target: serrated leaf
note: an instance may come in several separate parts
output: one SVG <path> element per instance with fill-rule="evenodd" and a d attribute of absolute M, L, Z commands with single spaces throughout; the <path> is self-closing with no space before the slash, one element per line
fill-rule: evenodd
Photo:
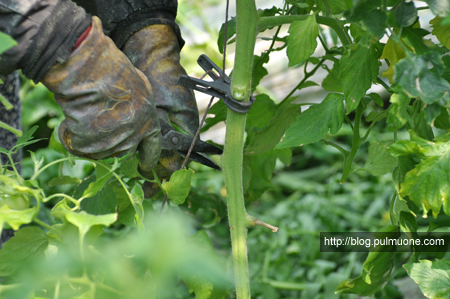
<path fill-rule="evenodd" d="M 80 236 L 84 237 L 91 227 L 99 225 L 109 226 L 117 220 L 117 214 L 95 215 L 88 214 L 84 211 L 77 213 L 68 210 L 65 214 L 67 221 L 79 228 Z"/>
<path fill-rule="evenodd" d="M 442 22 L 443 18 L 436 16 L 435 18 L 430 21 L 430 23 L 433 27 L 432 34 L 436 36 L 436 38 L 440 41 L 442 45 L 449 49 L 450 49 L 450 24 L 446 25 L 443 25 Z"/>
<path fill-rule="evenodd" d="M 399 196 L 396 196 L 393 203 L 391 204 L 390 209 L 390 215 L 391 221 L 394 225 L 398 225 L 400 220 L 400 215 L 402 212 L 411 213 L 413 213 L 412 212 L 408 206 L 408 204 L 405 199 Z"/>
<path fill-rule="evenodd" d="M 85 211 L 90 214 L 97 215 L 101 215 L 108 214 L 116 212 L 117 202 L 116 196 L 112 188 L 108 185 L 104 186 L 97 194 L 91 197 L 84 199 L 81 203 L 81 208 Z"/>
<path fill-rule="evenodd" d="M 34 166 L 34 174 L 36 174 L 39 170 L 44 162 L 44 157 L 40 157 L 42 158 L 38 160 L 35 153 L 30 151 L 30 155 L 32 159 Z"/>
<path fill-rule="evenodd" d="M 400 194 L 404 197 L 407 196 L 418 206 L 424 208 L 424 215 L 431 209 L 435 218 L 438 215 L 443 205 L 444 211 L 447 215 L 450 215 L 450 205 L 449 201 L 450 189 L 450 170 L 450 143 L 448 144 L 447 151 L 440 156 L 433 156 L 426 159 L 420 163 L 412 170 L 406 174 L 405 179 L 401 186 Z"/>
<path fill-rule="evenodd" d="M 57 134 L 59 127 L 58 125 L 53 131 L 49 141 L 49 148 L 50 148 L 60 153 L 65 154 L 68 152 L 60 142 L 59 140 L 58 133 Z"/>
<path fill-rule="evenodd" d="M 426 55 L 417 55 L 411 54 L 396 64 L 395 69 L 394 81 L 402 87 L 405 92 L 411 97 L 419 97 L 428 104 L 430 104 L 441 101 L 448 102 L 449 99 L 450 85 L 446 80 L 441 77 L 441 74 L 443 67 L 437 52 L 431 52 Z M 429 70 L 428 63 L 434 64 L 434 71 Z"/>
<path fill-rule="evenodd" d="M 417 18 L 417 11 L 413 2 L 400 2 L 394 9 L 394 14 L 396 22 L 399 28 L 407 27 L 413 25 L 415 22 Z"/>
<path fill-rule="evenodd" d="M 384 250 L 392 252 L 369 252 L 368 256 L 365 262 L 364 262 L 362 275 L 352 280 L 348 279 L 341 282 L 336 291 L 336 294 L 356 294 L 360 296 L 368 296 L 373 294 L 382 288 L 389 280 L 391 271 L 394 265 L 395 245 L 388 248 L 383 248 Z M 379 230 L 380 234 L 376 237 L 383 239 L 383 232 L 391 233 L 398 232 L 397 226 L 391 225 Z M 388 234 L 389 238 L 392 238 L 392 234 Z M 389 247 L 388 245 L 384 247 Z"/>
<path fill-rule="evenodd" d="M 403 266 L 406 270 L 409 276 L 418 284 L 420 289 L 424 295 L 431 299 L 436 299 L 447 298 L 450 293 L 450 262 L 446 260 L 437 260 L 434 262 L 427 260 L 422 260 L 418 263 L 414 263 L 404 264 Z"/>
<path fill-rule="evenodd" d="M 18 230 L 22 224 L 27 224 L 33 221 L 34 216 L 37 212 L 37 208 L 35 207 L 29 209 L 21 210 L 15 210 L 11 209 L 6 205 L 0 206 L 0 232 L 6 222 L 13 230 Z"/>
<path fill-rule="evenodd" d="M 282 137 L 285 132 L 289 127 L 301 113 L 300 105 L 293 105 L 289 103 L 286 103 L 278 107 L 273 118 L 269 122 L 266 126 L 255 134 L 253 141 L 245 150 L 247 155 L 255 155 L 262 154 L 271 150 L 279 143 Z"/>
<path fill-rule="evenodd" d="M 32 137 L 32 136 L 36 130 L 37 130 L 38 126 L 34 126 L 26 132 L 17 140 L 17 144 L 16 145 L 18 146 L 27 142 L 34 137 Z"/>
<path fill-rule="evenodd" d="M 48 238 L 44 231 L 37 227 L 30 226 L 18 230 L 10 240 L 3 244 L 3 247 L 0 251 L 0 277 L 9 276 L 13 274 L 24 265 L 29 264 L 34 259 L 38 257 L 43 257 L 43 252 L 48 244 Z"/>
<path fill-rule="evenodd" d="M 332 135 L 338 132 L 342 125 L 344 114 L 343 95 L 333 93 L 327 95 L 325 99 L 320 104 L 311 106 L 310 108 L 298 116 L 296 120 L 286 131 L 285 136 L 281 142 L 275 148 L 279 149 L 307 144 L 319 141 L 326 135 L 329 130 Z"/>
<path fill-rule="evenodd" d="M 314 52 L 317 46 L 317 39 L 319 33 L 315 15 L 312 15 L 303 20 L 296 21 L 291 24 L 289 28 L 289 33 L 287 51 L 287 55 L 289 59 L 289 66 L 293 66 L 298 64 L 304 61 L 310 57 Z"/>
<path fill-rule="evenodd" d="M 254 55 L 253 62 L 252 76 L 251 87 L 251 92 L 253 93 L 263 77 L 269 74 L 267 70 L 263 65 L 269 62 L 269 55 L 266 53 L 264 53 L 260 56 Z"/>
<path fill-rule="evenodd" d="M 236 34 L 236 17 L 232 17 L 229 21 L 228 19 L 227 28 L 227 36 L 226 41 L 227 39 L 227 44 L 229 43 L 229 39 Z M 220 29 L 218 38 L 217 43 L 219 52 L 223 55 L 223 51 L 225 32 L 225 24 L 222 24 L 221 28 Z"/>
<path fill-rule="evenodd" d="M 162 187 L 168 196 L 174 204 L 178 205 L 183 203 L 188 195 L 190 190 L 192 180 L 195 172 L 191 169 L 182 169 L 177 171 L 172 174 L 169 182 L 163 182 Z"/>
<path fill-rule="evenodd" d="M 395 67 L 396 63 L 402 59 L 405 58 L 405 52 L 403 48 L 396 42 L 392 39 L 390 37 L 383 49 L 382 55 L 381 55 L 380 59 L 388 59 L 390 63 L 390 64 L 387 70 L 382 73 L 382 76 L 388 78 L 390 83 L 392 84 L 394 83 L 394 79 Z"/>
<path fill-rule="evenodd" d="M 357 107 L 367 91 L 372 85 L 372 81 L 377 77 L 379 65 L 377 53 L 373 46 L 369 46 L 359 44 L 356 49 L 351 50 L 347 50 L 341 59 L 340 64 L 340 73 L 339 77 L 341 80 L 347 106 L 347 114 L 353 111 Z"/>
<path fill-rule="evenodd" d="M 0 32 L 0 54 L 4 52 L 10 48 L 16 45 L 17 45 L 17 43 L 13 38 L 6 34 L 2 32 Z"/>
<path fill-rule="evenodd" d="M 325 78 L 322 83 L 322 86 L 325 90 L 335 92 L 343 92 L 341 81 L 339 78 L 339 71 L 340 67 L 338 59 L 337 61 L 335 61 L 332 69 L 328 70 L 328 74 Z"/>
<path fill-rule="evenodd" d="M 395 167 L 397 166 L 397 158 L 390 155 L 389 151 L 387 149 L 391 142 L 378 142 L 370 145 L 368 152 L 368 157 L 362 169 L 366 171 L 375 176 L 383 175 L 391 171 Z"/>
<path fill-rule="evenodd" d="M 410 116 L 408 115 L 407 109 L 411 100 L 406 94 L 402 93 L 398 94 L 399 93 L 394 93 L 390 98 L 391 105 L 389 108 L 388 116 L 387 120 L 388 128 L 393 130 L 397 130 L 403 127 L 407 122 Z"/>
<path fill-rule="evenodd" d="M 274 116 L 277 109 L 277 105 L 268 96 L 264 94 L 256 95 L 256 100 L 253 104 L 247 115 L 246 127 L 251 129 L 252 128 L 261 128 L 265 127 L 268 123 Z"/>
<path fill-rule="evenodd" d="M 71 184 L 79 184 L 82 182 L 79 178 L 67 176 L 64 176 L 60 177 L 51 179 L 48 183 L 48 186 L 51 187 L 62 185 Z"/>

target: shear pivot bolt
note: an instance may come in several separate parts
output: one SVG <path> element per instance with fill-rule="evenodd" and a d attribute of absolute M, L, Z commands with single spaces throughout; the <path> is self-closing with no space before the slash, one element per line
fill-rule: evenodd
<path fill-rule="evenodd" d="M 179 140 L 180 140 L 179 137 L 175 136 L 173 138 L 172 136 L 172 141 L 174 144 L 178 144 Z"/>

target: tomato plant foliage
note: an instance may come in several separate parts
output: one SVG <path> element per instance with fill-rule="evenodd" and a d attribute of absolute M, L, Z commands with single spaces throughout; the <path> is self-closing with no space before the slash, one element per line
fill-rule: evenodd
<path fill-rule="evenodd" d="M 252 53 L 251 91 L 256 95 L 256 102 L 247 114 L 242 176 L 242 187 L 247 207 L 281 226 L 276 242 L 269 242 L 266 234 L 254 229 L 249 235 L 251 267 L 253 293 L 260 298 L 355 298 L 348 294 L 392 299 L 392 281 L 404 269 L 427 298 L 447 298 L 450 293 L 449 262 L 444 256 L 423 255 L 418 251 L 405 258 L 393 249 L 389 252 L 371 252 L 357 270 L 344 271 L 342 265 L 357 263 L 352 255 L 339 259 L 335 255 L 321 256 L 308 246 L 316 241 L 307 238 L 319 229 L 377 229 L 379 236 L 386 232 L 406 232 L 412 236 L 421 228 L 430 231 L 450 225 L 450 1 L 358 0 L 286 0 L 282 6 L 257 11 L 258 31 L 271 30 L 272 38 L 263 37 L 269 44 L 261 53 Z M 153 199 L 146 199 L 141 188 L 145 180 L 137 171 L 138 161 L 136 156 L 95 161 L 73 157 L 64 150 L 53 132 L 47 149 L 32 148 L 39 140 L 32 137 L 36 130 L 35 126 L 25 132 L 11 151 L 0 147 L 0 152 L 10 157 L 21 148 L 33 149 L 21 175 L 12 164 L 2 166 L 0 173 L 0 230 L 10 228 L 16 230 L 15 236 L 0 249 L 0 296 L 7 298 L 206 298 L 231 298 L 234 289 L 222 258 L 229 253 L 229 238 L 223 236 L 223 225 L 227 217 L 223 180 L 220 174 L 197 165 L 175 172 L 169 181 L 151 180 L 162 189 Z M 47 113 L 47 126 L 56 130 L 63 116 L 45 87 L 27 82 L 23 88 L 25 127 L 40 123 Z M 271 55 L 285 50 L 289 67 L 297 73 L 295 86 L 279 102 L 264 93 Z M 346 186 L 361 190 L 351 200 L 367 202 L 369 189 L 382 189 L 390 195 L 389 209 L 383 219 L 374 220 L 372 204 L 367 211 L 356 211 L 355 201 L 344 208 L 339 194 L 328 190 L 345 190 Z M 241 33 L 235 17 L 218 31 L 217 47 L 222 54 L 223 43 L 232 44 Z M 203 132 L 227 119 L 227 108 L 220 100 L 210 109 Z M 312 87 L 322 88 L 328 94 L 314 103 L 302 103 L 302 92 Z M 0 52 L 14 45 L 14 41 L 0 33 Z M 296 167 L 306 167 L 312 160 L 323 166 L 296 173 Z M 314 82 L 311 78 L 319 69 L 327 72 L 322 82 Z M 171 207 L 160 215 L 159 208 L 165 194 Z M 30 110 L 25 107 L 39 107 L 33 93 L 43 100 L 44 110 Z M 209 41 L 202 49 L 220 57 Z M 285 269 L 298 262 L 303 267 L 292 273 Z M 379 185 L 364 189 L 363 179 Z M 273 209 L 264 201 L 274 193 Z M 337 154 L 342 158 L 339 162 L 329 160 Z M 255 250 L 262 243 L 268 250 Z M 294 253 L 301 257 L 292 261 Z M 343 184 L 332 188 L 333 182 Z"/>

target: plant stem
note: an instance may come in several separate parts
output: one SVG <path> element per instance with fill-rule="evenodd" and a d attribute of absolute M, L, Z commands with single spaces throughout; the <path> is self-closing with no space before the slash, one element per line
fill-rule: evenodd
<path fill-rule="evenodd" d="M 364 111 L 364 109 L 361 103 L 360 103 L 356 109 L 354 125 L 353 133 L 352 146 L 349 157 L 348 156 L 347 162 L 344 167 L 344 172 L 340 181 L 341 184 L 345 183 L 345 182 L 347 178 L 350 173 L 353 160 L 361 144 L 360 127 L 360 123 L 362 114 Z"/>
<path fill-rule="evenodd" d="M 244 137 L 246 119 L 246 114 L 240 114 L 228 109 L 227 116 L 227 123 L 225 144 L 223 158 L 223 169 L 227 194 L 228 214 L 232 246 L 233 262 L 235 279 L 236 295 L 237 299 L 250 299 L 250 290 L 246 239 L 247 237 L 247 214 L 244 203 L 242 177 Z M 231 89 L 233 96 L 236 100 L 248 101 L 250 96 L 253 55 L 256 38 L 258 17 L 254 0 L 236 0 L 237 15 L 236 16 L 237 27 L 236 34 L 236 52 Z"/>
<path fill-rule="evenodd" d="M 23 132 L 12 127 L 1 121 L 0 122 L 0 128 L 6 129 L 7 130 L 11 132 L 17 136 L 20 137 L 23 135 Z"/>

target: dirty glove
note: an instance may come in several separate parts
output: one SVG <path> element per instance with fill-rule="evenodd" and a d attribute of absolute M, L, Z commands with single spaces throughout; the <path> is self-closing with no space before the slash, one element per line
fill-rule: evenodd
<path fill-rule="evenodd" d="M 179 77 L 186 73 L 180 64 L 179 47 L 175 32 L 171 26 L 160 24 L 149 26 L 137 32 L 130 37 L 121 50 L 130 58 L 132 63 L 146 75 L 152 85 L 155 98 L 155 102 L 161 123 L 169 124 L 173 123 L 188 134 L 193 136 L 198 128 L 199 124 L 199 119 L 198 110 L 193 91 L 187 88 L 177 84 Z M 168 150 L 163 150 L 159 163 L 155 169 L 160 179 L 164 179 L 168 180 L 173 172 L 179 169 L 181 165 L 182 158 L 177 152 Z M 144 190 L 146 198 L 150 197 L 159 189 L 146 182 L 144 186 Z M 163 130 L 168 126 L 161 126 Z M 153 176 L 146 174 L 151 178 Z M 149 191 L 151 188 L 153 192 Z"/>
<path fill-rule="evenodd" d="M 56 101 L 62 108 L 66 117 L 59 129 L 59 137 L 65 148 L 74 155 L 95 159 L 101 159 L 112 156 L 121 156 L 128 153 L 132 154 L 139 147 L 140 167 L 149 171 L 155 165 L 160 154 L 160 131 L 158 118 L 153 100 L 151 87 L 145 76 L 131 64 L 126 57 L 103 32 L 100 20 L 96 17 L 92 17 L 92 28 L 86 38 L 77 49 L 73 51 L 65 63 L 53 66 L 45 75 L 42 82 L 55 94 Z"/>
<path fill-rule="evenodd" d="M 99 16 L 104 25 L 105 33 L 109 35 L 135 66 L 143 72 L 149 80 L 152 86 L 158 114 L 161 122 L 170 126 L 173 123 L 190 135 L 194 135 L 199 125 L 198 109 L 192 90 L 177 84 L 180 76 L 186 73 L 180 64 L 179 52 L 184 44 L 179 28 L 175 21 L 177 9 L 177 0 L 96 0 L 92 1 L 84 0 L 74 0 L 80 5 L 86 8 L 90 12 Z M 163 150 L 158 164 L 155 169 L 160 179 L 168 179 L 172 173 L 180 168 L 182 159 L 176 151 Z M 159 189 L 155 185 L 150 188 L 150 184 L 146 182 L 144 190 L 154 190 L 145 194 L 146 199 L 151 196 Z M 151 179 L 153 178 L 152 172 L 144 171 L 141 167 L 140 171 L 143 175 Z M 162 125 L 162 134 L 168 126 Z"/>

